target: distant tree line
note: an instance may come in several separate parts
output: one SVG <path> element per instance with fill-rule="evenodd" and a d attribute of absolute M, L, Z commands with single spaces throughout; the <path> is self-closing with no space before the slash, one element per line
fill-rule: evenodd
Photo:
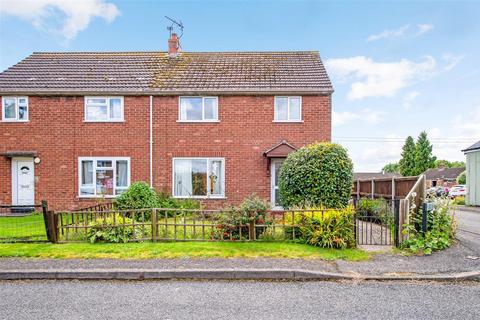
<path fill-rule="evenodd" d="M 386 173 L 397 173 L 403 176 L 415 176 L 420 174 L 429 169 L 443 167 L 447 168 L 460 167 L 465 167 L 465 163 L 460 161 L 437 160 L 432 151 L 432 146 L 425 131 L 422 131 L 418 137 L 416 143 L 411 136 L 408 136 L 403 147 L 400 161 L 396 163 L 389 163 L 382 168 L 382 171 Z"/>

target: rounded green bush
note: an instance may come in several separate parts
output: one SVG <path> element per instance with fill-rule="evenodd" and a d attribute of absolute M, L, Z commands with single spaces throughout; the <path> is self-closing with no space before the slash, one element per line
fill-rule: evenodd
<path fill-rule="evenodd" d="M 282 166 L 279 177 L 280 201 L 284 208 L 316 206 L 320 206 L 330 208 L 343 208 L 347 206 L 351 194 L 353 179 L 353 164 L 347 153 L 346 149 L 337 144 L 329 143 L 318 143 L 309 145 L 289 154 Z"/>
<path fill-rule="evenodd" d="M 114 205 L 116 209 L 121 210 L 141 209 L 148 208 L 154 208 L 159 207 L 159 204 L 156 192 L 145 182 L 135 182 L 124 192 L 118 197 L 114 201 Z"/>

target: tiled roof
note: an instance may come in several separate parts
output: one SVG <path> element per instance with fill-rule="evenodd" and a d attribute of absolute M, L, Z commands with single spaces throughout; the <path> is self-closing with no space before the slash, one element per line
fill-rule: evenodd
<path fill-rule="evenodd" d="M 465 167 L 460 167 L 456 168 L 444 168 L 430 169 L 425 172 L 426 178 L 428 180 L 435 180 L 440 179 L 455 180 L 461 173 L 465 171 Z"/>
<path fill-rule="evenodd" d="M 480 141 L 478 141 L 478 142 L 467 148 L 461 151 L 465 152 L 469 151 L 478 150 L 480 149 Z"/>
<path fill-rule="evenodd" d="M 396 173 L 382 173 L 362 172 L 356 172 L 358 173 L 354 173 L 354 180 L 360 180 L 377 179 L 386 178 L 401 177 L 401 175 Z"/>
<path fill-rule="evenodd" d="M 307 94 L 330 93 L 333 88 L 317 51 L 299 52 L 185 52 L 175 57 L 170 57 L 164 52 L 128 52 L 108 53 L 104 52 L 52 53 L 35 53 L 0 74 L 0 94 L 13 93 L 28 93 L 33 94 L 52 93 L 96 93 L 153 94 L 223 93 L 227 94 L 244 93 L 303 93 Z"/>

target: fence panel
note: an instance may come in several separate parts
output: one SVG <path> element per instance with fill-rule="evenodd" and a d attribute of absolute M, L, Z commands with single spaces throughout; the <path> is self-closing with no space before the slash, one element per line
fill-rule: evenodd
<path fill-rule="evenodd" d="M 153 209 L 127 210 L 54 212 L 54 218 L 57 226 L 55 235 L 57 242 L 84 242 L 96 237 L 98 231 L 98 241 L 107 240 L 101 238 L 102 231 L 107 231 L 118 238 L 117 242 L 130 241 L 266 241 L 275 241 L 294 240 L 298 238 L 302 224 L 306 217 L 318 216 L 323 217 L 325 210 L 268 211 L 250 218 L 235 210 L 203 210 L 160 208 Z"/>

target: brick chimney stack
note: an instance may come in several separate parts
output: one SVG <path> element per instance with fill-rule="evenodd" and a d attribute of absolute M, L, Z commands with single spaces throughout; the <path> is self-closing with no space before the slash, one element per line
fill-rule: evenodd
<path fill-rule="evenodd" d="M 168 53 L 170 57 L 174 57 L 177 56 L 180 51 L 180 42 L 178 37 L 176 33 L 172 33 L 170 38 L 168 41 Z"/>

